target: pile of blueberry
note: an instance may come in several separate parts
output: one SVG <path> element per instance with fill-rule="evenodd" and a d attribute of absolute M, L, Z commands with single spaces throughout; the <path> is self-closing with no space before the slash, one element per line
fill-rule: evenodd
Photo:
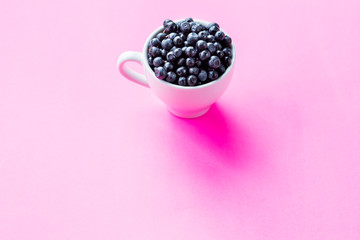
<path fill-rule="evenodd" d="M 212 23 L 206 26 L 200 23 L 195 22 L 191 17 L 177 23 L 167 19 L 163 23 L 164 29 L 149 41 L 148 50 L 148 63 L 153 70 L 157 78 L 177 85 L 186 86 L 193 86 L 205 84 L 219 78 L 231 64 L 232 60 L 232 55 L 231 38 L 222 31 L 217 23 Z"/>

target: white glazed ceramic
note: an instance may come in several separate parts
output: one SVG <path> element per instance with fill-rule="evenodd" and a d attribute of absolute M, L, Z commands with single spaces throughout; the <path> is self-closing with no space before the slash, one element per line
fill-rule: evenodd
<path fill-rule="evenodd" d="M 119 57 L 117 63 L 120 73 L 130 80 L 143 86 L 149 87 L 162 102 L 166 104 L 170 112 L 179 117 L 186 118 L 196 118 L 206 113 L 212 104 L 218 100 L 227 88 L 232 77 L 235 59 L 235 49 L 232 43 L 232 49 L 233 53 L 232 64 L 227 69 L 225 73 L 218 79 L 212 82 L 203 85 L 191 87 L 175 85 L 162 80 L 158 79 L 149 65 L 147 60 L 148 42 L 160 32 L 163 27 L 161 26 L 153 32 L 145 42 L 142 53 L 130 51 L 122 53 Z M 145 76 L 134 71 L 125 66 L 126 61 L 134 61 L 140 63 L 144 68 Z M 209 23 L 201 20 L 194 20 L 206 25 Z"/>

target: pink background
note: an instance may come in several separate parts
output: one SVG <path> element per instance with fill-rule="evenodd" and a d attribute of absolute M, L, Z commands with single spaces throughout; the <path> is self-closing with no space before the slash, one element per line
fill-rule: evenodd
<path fill-rule="evenodd" d="M 0 240 L 124 239 L 129 240 L 159 239 L 163 240 L 204 239 L 342 239 L 351 240 L 360 239 L 360 30 L 360 5 L 358 0 L 340 1 L 313 0 L 235 1 L 183 1 L 177 5 L 170 1 L 51 1 L 3 1 L 0 15 Z M 189 16 L 218 22 L 233 38 L 238 54 L 233 80 L 228 90 L 204 117 L 193 120 L 184 120 L 172 116 L 150 90 L 127 81 L 117 72 L 116 61 L 119 54 L 127 50 L 141 51 L 146 37 L 167 18 L 177 19 Z"/>

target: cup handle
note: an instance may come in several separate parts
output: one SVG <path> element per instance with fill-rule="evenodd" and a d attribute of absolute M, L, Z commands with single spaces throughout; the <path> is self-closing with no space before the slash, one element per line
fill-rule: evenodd
<path fill-rule="evenodd" d="M 142 57 L 141 53 L 132 51 L 128 51 L 121 54 L 118 59 L 117 64 L 120 73 L 128 79 L 136 83 L 146 87 L 149 87 L 148 83 L 144 75 L 136 72 L 128 67 L 125 66 L 125 63 L 129 61 L 133 61 L 138 63 L 141 65 L 143 65 Z"/>

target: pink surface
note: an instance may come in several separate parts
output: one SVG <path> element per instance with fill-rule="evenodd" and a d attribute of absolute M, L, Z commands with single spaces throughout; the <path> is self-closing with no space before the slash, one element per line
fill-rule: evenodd
<path fill-rule="evenodd" d="M 8 1 L 2 4 L 0 16 L 0 240 L 129 239 L 182 239 L 342 239 L 351 240 L 360 239 L 360 69 L 360 6 L 359 1 L 299 1 L 185 1 L 181 4 L 157 1 Z M 190 16 L 217 22 L 233 37 L 238 55 L 233 81 L 225 94 L 204 117 L 192 121 L 173 117 L 148 89 L 134 84 L 120 76 L 116 67 L 117 55 L 127 50 L 141 51 L 145 38 L 167 17 L 177 19 Z"/>

